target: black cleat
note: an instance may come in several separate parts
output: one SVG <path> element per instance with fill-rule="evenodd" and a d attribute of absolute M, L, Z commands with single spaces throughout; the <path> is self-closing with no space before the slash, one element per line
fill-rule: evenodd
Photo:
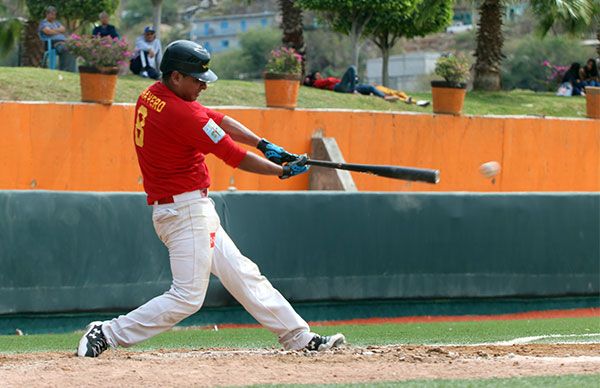
<path fill-rule="evenodd" d="M 338 333 L 330 336 L 322 336 L 315 334 L 314 336 L 305 348 L 310 351 L 323 351 L 339 347 L 345 343 L 345 337 L 342 333 Z"/>
<path fill-rule="evenodd" d="M 102 331 L 102 322 L 98 321 L 94 321 L 87 326 L 86 331 L 79 343 L 77 352 L 77 356 L 84 357 L 97 357 L 109 347 L 107 341 Z"/>

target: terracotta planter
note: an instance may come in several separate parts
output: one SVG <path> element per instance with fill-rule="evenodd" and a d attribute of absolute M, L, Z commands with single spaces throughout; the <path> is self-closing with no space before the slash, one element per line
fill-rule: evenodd
<path fill-rule="evenodd" d="M 600 119 L 600 87 L 589 87 L 589 86 L 585 88 L 586 98 L 587 117 L 596 119 Z"/>
<path fill-rule="evenodd" d="M 266 105 L 269 107 L 273 107 L 293 109 L 297 106 L 297 99 L 300 82 L 300 75 L 264 73 L 265 83 Z"/>
<path fill-rule="evenodd" d="M 118 71 L 118 67 L 106 67 L 100 68 L 81 66 L 79 67 L 81 94 L 81 100 L 84 102 L 92 102 L 104 104 L 112 104 L 114 99 Z"/>
<path fill-rule="evenodd" d="M 442 81 L 431 81 L 432 93 L 433 112 L 437 113 L 459 115 L 462 113 L 466 91 L 466 83 L 457 83 Z"/>

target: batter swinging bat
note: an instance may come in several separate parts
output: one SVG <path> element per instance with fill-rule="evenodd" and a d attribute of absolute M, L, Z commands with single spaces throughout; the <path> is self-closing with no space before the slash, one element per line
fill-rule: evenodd
<path fill-rule="evenodd" d="M 439 170 L 417 168 L 383 165 L 369 165 L 361 164 L 339 163 L 328 161 L 314 160 L 308 159 L 306 164 L 311 165 L 328 168 L 332 168 L 365 173 L 396 179 L 424 182 L 435 184 L 439 183 Z"/>

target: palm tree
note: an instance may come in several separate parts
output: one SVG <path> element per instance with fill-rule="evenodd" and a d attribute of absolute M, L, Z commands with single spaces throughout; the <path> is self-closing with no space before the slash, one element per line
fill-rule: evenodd
<path fill-rule="evenodd" d="M 484 0 L 479 7 L 479 19 L 477 33 L 476 62 L 474 66 L 475 74 L 473 87 L 477 90 L 500 90 L 500 80 L 501 64 L 503 57 L 502 50 L 504 39 L 502 29 L 504 9 L 504 5 L 503 0 Z"/>
<path fill-rule="evenodd" d="M 305 60 L 304 62 L 306 48 L 303 35 L 303 15 L 302 10 L 295 2 L 295 0 L 279 0 L 279 6 L 282 16 L 281 27 L 283 31 L 283 36 L 282 41 L 285 46 L 292 48 L 301 55 L 303 59 L 302 64 L 302 74 L 305 74 Z"/>
<path fill-rule="evenodd" d="M 508 0 L 483 0 L 479 7 L 479 18 L 477 34 L 477 46 L 475 54 L 477 59 L 474 67 L 475 73 L 473 88 L 477 90 L 500 90 L 500 70 L 503 57 L 502 50 L 504 39 L 502 27 L 505 4 Z M 600 0 L 531 0 L 532 8 L 539 20 L 543 20 L 549 14 L 554 15 L 553 21 L 562 21 L 567 27 L 576 25 L 580 22 L 589 23 L 592 10 L 591 4 Z"/>
<path fill-rule="evenodd" d="M 543 37 L 557 24 L 561 26 L 569 33 L 582 33 L 589 27 L 592 20 L 593 1 L 599 4 L 600 0 L 573 0 L 566 2 L 561 1 L 531 0 L 530 3 L 532 9 L 538 20 L 538 24 L 537 28 Z"/>
<path fill-rule="evenodd" d="M 24 1 L 17 1 L 13 8 L 9 8 L 8 4 L 0 4 L 0 56 L 5 56 L 13 49 L 19 40 L 22 29 L 26 19 L 19 16 L 24 7 Z"/>

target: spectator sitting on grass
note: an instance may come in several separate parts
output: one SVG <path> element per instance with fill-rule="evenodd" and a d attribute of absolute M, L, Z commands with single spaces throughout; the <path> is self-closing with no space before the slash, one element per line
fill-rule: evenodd
<path fill-rule="evenodd" d="M 591 86 L 596 87 L 600 86 L 600 78 L 596 61 L 591 57 L 586 63 L 586 65 L 580 69 L 579 73 L 580 77 L 579 77 L 584 85 L 585 86 Z"/>
<path fill-rule="evenodd" d="M 571 96 L 585 95 L 583 91 L 585 84 L 581 81 L 580 77 L 580 73 L 581 67 L 579 63 L 575 62 L 576 63 L 572 63 L 568 70 L 564 74 L 562 79 L 562 83 L 561 88 L 565 83 L 571 86 L 572 91 Z"/>
<path fill-rule="evenodd" d="M 160 61 L 162 54 L 162 49 L 160 41 L 156 36 L 154 28 L 148 25 L 144 30 L 144 34 L 138 37 L 135 44 L 135 56 L 130 63 L 130 69 L 133 73 L 141 76 L 158 80 L 160 76 L 159 70 L 160 66 Z"/>
<path fill-rule="evenodd" d="M 97 34 L 101 37 L 109 36 L 114 39 L 115 38 L 120 38 L 120 37 L 114 25 L 109 24 L 109 16 L 107 12 L 104 11 L 99 14 L 99 19 L 101 24 L 97 26 L 93 29 L 92 35 L 96 36 Z"/>
<path fill-rule="evenodd" d="M 319 72 L 313 72 L 306 76 L 304 80 L 304 85 L 323 89 L 331 90 L 342 93 L 352 93 L 356 92 L 365 95 L 374 95 L 389 101 L 401 100 L 409 104 L 415 103 L 421 106 L 425 106 L 429 105 L 429 101 L 422 101 L 414 102 L 411 97 L 402 92 L 382 86 L 376 86 L 368 84 L 357 84 L 356 70 L 354 66 L 350 66 L 345 72 L 341 79 L 333 77 L 323 78 Z"/>

